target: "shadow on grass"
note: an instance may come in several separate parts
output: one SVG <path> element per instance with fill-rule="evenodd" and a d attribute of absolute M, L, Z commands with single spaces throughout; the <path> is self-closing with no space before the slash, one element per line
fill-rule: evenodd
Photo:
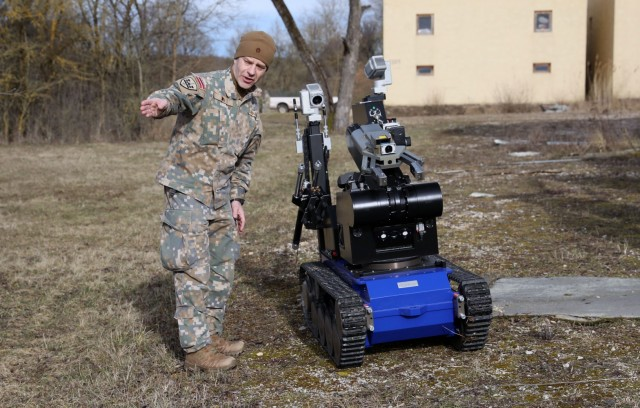
<path fill-rule="evenodd" d="M 509 123 L 479 124 L 467 124 L 455 126 L 443 131 L 443 135 L 468 135 L 504 139 L 510 141 L 526 139 L 525 140 L 542 142 L 547 141 L 561 141 L 570 142 L 587 141 L 595 132 L 599 132 L 604 137 L 622 144 L 627 148 L 631 147 L 630 139 L 637 139 L 640 134 L 640 122 L 639 118 L 623 119 L 594 119 L 589 120 L 577 119 L 558 120 L 543 122 L 538 121 Z"/>
<path fill-rule="evenodd" d="M 527 197 L 527 200 L 540 205 L 564 227 L 599 238 L 606 237 L 622 244 L 627 244 L 634 248 L 640 248 L 640 209 L 636 200 L 632 197 L 640 195 L 640 179 L 637 175 L 637 170 L 640 166 L 640 157 L 613 158 L 590 160 L 601 170 L 596 173 L 590 172 L 569 177 L 555 178 L 553 186 L 547 186 L 544 182 L 540 182 L 540 194 Z"/>
<path fill-rule="evenodd" d="M 296 264 L 295 257 L 290 254 L 275 254 L 262 257 L 260 263 L 248 257 L 241 258 L 236 265 L 236 269 L 241 270 L 243 275 L 249 277 L 245 282 L 258 296 L 258 304 L 248 304 L 244 300 L 240 300 L 233 306 L 237 309 L 243 309 L 242 313 L 246 315 L 250 313 L 245 309 L 251 309 L 255 318 L 261 320 L 255 322 L 256 326 L 254 342 L 263 343 L 289 343 L 284 336 L 287 332 L 291 333 L 307 346 L 318 357 L 324 359 L 329 358 L 308 329 L 303 329 L 304 324 L 302 311 L 299 298 L 299 283 L 298 278 L 299 264 Z M 288 328 L 283 330 L 278 324 L 282 318 L 286 321 Z M 275 312 L 278 316 L 278 319 L 263 318 Z"/>
<path fill-rule="evenodd" d="M 453 344 L 453 337 L 441 336 L 434 336 L 432 337 L 428 337 L 404 340 L 379 344 L 373 346 L 366 350 L 365 361 L 367 356 L 382 355 L 398 350 L 411 352 L 434 350 L 437 348 L 445 348 L 452 353 L 458 353 Z"/>
<path fill-rule="evenodd" d="M 175 303 L 174 296 L 174 287 L 171 273 L 168 272 L 153 276 L 150 280 L 139 285 L 130 292 L 127 297 L 131 299 L 134 305 L 141 313 L 146 329 L 158 334 L 161 338 L 168 350 L 174 354 L 176 358 L 183 358 L 183 352 L 179 343 L 177 323 L 174 318 Z"/>
<path fill-rule="evenodd" d="M 236 264 L 236 270 L 245 277 L 239 285 L 248 285 L 257 296 L 250 296 L 246 299 L 242 298 L 241 291 L 237 282 L 232 295 L 232 303 L 225 319 L 225 327 L 237 326 L 232 329 L 238 335 L 251 343 L 260 344 L 288 343 L 285 334 L 290 332 L 304 343 L 310 345 L 318 356 L 325 358 L 324 352 L 316 342 L 308 330 L 299 330 L 304 325 L 298 298 L 298 268 L 290 256 L 265 256 L 258 262 L 252 257 L 241 257 Z M 177 324 L 174 318 L 175 303 L 173 282 L 171 273 L 167 272 L 158 274 L 131 290 L 120 295 L 123 301 L 131 301 L 134 307 L 139 310 L 146 329 L 160 336 L 167 349 L 174 354 L 176 358 L 182 359 L 184 354 L 179 342 Z M 280 327 L 283 317 L 288 327 Z M 268 318 L 275 315 L 279 318 Z"/>

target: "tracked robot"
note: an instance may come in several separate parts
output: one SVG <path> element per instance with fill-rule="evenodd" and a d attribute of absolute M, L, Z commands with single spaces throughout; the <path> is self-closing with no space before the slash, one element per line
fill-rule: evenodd
<path fill-rule="evenodd" d="M 386 87 L 392 84 L 389 63 L 381 56 L 374 56 L 365 65 L 365 75 L 374 81 L 372 93 L 352 107 L 354 123 L 346 129 L 347 148 L 359 170 L 338 176 L 334 205 L 331 195 L 328 168 L 331 147 L 322 88 L 317 84 L 309 84 L 300 92 L 301 112 L 307 119 L 306 127 L 300 131 L 298 107 L 294 109 L 297 152 L 303 154 L 303 162 L 298 166 L 296 183 L 292 201 L 298 208 L 292 247 L 298 249 L 303 227 L 317 231 L 319 261 L 301 264 L 299 272 L 302 306 L 305 323 L 337 367 L 362 366 L 366 349 L 379 344 L 439 336 L 448 339 L 457 350 L 470 351 L 484 348 L 492 317 L 492 304 L 488 284 L 482 277 L 458 267 L 439 255 L 436 222 L 443 210 L 442 192 L 437 182 L 424 182 L 423 159 L 408 151 L 411 139 L 397 120 L 387 118 L 384 105 Z M 402 170 L 408 168 L 415 181 Z"/>

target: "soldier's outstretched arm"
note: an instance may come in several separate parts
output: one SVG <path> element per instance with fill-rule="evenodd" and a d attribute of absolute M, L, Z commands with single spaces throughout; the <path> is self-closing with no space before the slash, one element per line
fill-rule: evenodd
<path fill-rule="evenodd" d="M 155 118 L 160 117 L 167 108 L 169 103 L 166 99 L 158 98 L 149 98 L 141 101 L 140 110 L 142 115 L 146 117 Z"/>

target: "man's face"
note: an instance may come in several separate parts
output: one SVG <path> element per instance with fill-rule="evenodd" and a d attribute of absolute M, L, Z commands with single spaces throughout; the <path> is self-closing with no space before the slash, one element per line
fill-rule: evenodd
<path fill-rule="evenodd" d="M 235 78 L 239 86 L 244 89 L 249 89 L 258 82 L 261 77 L 265 74 L 267 67 L 262 61 L 252 57 L 237 57 L 233 63 L 232 70 Z"/>

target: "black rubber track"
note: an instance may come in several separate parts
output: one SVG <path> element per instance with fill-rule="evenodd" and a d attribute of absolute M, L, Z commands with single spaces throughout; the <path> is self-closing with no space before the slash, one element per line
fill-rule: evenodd
<path fill-rule="evenodd" d="M 330 356 L 336 366 L 341 368 L 358 366 L 362 365 L 365 351 L 366 331 L 366 314 L 361 297 L 331 270 L 320 262 L 304 263 L 300 269 L 302 304 L 305 318 L 305 322 L 320 344 Z"/>
<path fill-rule="evenodd" d="M 456 325 L 457 335 L 453 341 L 453 345 L 457 350 L 464 351 L 472 351 L 482 349 L 486 343 L 492 318 L 492 301 L 489 286 L 485 279 L 451 263 L 451 262 L 439 256 L 434 257 L 440 261 L 445 263 L 452 271 L 448 276 L 452 285 L 465 299 L 465 311 L 466 319 L 460 319 L 456 317 Z"/>

